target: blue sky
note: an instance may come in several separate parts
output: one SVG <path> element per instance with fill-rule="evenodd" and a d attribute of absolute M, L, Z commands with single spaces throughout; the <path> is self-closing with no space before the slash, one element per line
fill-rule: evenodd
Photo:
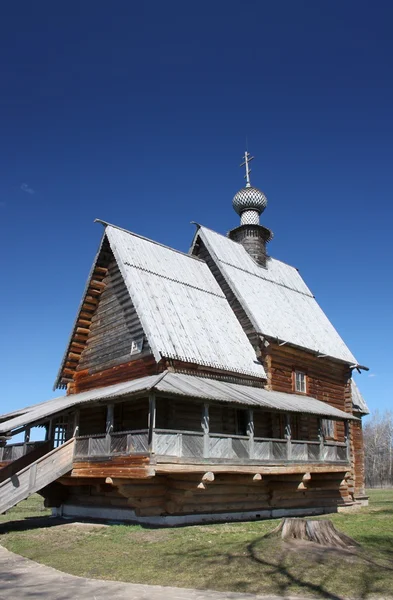
<path fill-rule="evenodd" d="M 3 248 L 1 300 L 1 412 L 53 397 L 52 387 L 102 228 L 92 222 L 96 216 L 185 251 L 194 233 L 193 219 L 223 233 L 239 223 L 230 201 L 243 182 L 240 164 L 246 138 L 254 159 L 252 182 L 264 191 L 270 201 L 262 222 L 276 233 L 269 253 L 297 267 L 360 363 L 371 368 L 356 379 L 372 410 L 391 407 L 392 324 L 393 46 L 391 31 L 393 8 L 391 2 L 339 1 L 239 1 L 159 2 L 106 1 L 32 2 L 15 0 L 0 7 L 0 125 L 2 146 L 0 196 Z"/>

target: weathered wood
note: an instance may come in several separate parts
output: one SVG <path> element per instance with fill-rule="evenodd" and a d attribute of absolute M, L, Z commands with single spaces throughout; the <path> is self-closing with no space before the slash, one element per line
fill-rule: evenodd
<path fill-rule="evenodd" d="M 320 545 L 329 547 L 348 548 L 359 546 L 357 542 L 348 536 L 338 531 L 330 520 L 312 520 L 297 518 L 285 518 L 275 530 L 269 535 L 278 535 L 284 540 L 302 540 L 319 544 Z"/>
<path fill-rule="evenodd" d="M 101 371 L 93 372 L 86 369 L 75 373 L 75 386 L 73 392 L 76 393 L 125 381 L 130 381 L 148 375 L 155 374 L 163 369 L 155 361 L 154 356 L 147 356 L 143 358 L 118 365 Z"/>
<path fill-rule="evenodd" d="M 339 465 L 329 464 L 324 465 L 316 464 L 310 464 L 304 465 L 294 464 L 283 466 L 251 465 L 210 464 L 209 467 L 214 474 L 219 473 L 252 474 L 259 473 L 262 475 L 276 474 L 313 473 L 331 473 L 343 472 L 343 467 Z M 157 473 L 165 473 L 169 474 L 178 473 L 203 473 L 206 469 L 206 464 L 181 464 L 166 462 L 157 462 L 155 469 Z"/>
<path fill-rule="evenodd" d="M 36 460 L 40 458 L 49 452 L 51 448 L 51 441 L 46 441 L 41 444 L 32 450 L 31 450 L 19 458 L 10 462 L 5 463 L 3 467 L 0 470 L 0 483 L 11 477 L 23 469 Z"/>
<path fill-rule="evenodd" d="M 74 446 L 74 439 L 71 439 L 63 445 L 53 450 L 24 468 L 20 471 L 4 481 L 0 485 L 0 513 L 3 513 L 22 500 L 46 486 L 68 472 L 72 466 L 72 462 Z"/>

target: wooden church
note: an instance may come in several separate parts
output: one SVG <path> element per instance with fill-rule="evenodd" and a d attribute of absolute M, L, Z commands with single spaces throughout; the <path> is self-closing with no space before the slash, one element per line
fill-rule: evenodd
<path fill-rule="evenodd" d="M 55 385 L 67 391 L 59 397 L 0 416 L 0 513 L 7 510 L 34 492 L 39 492 L 57 516 L 115 520 L 160 525 L 270 518 L 277 516 L 322 514 L 365 503 L 363 449 L 361 417 L 369 411 L 351 375 L 362 368 L 317 303 L 296 268 L 271 257 L 266 250 L 273 233 L 259 222 L 268 201 L 264 194 L 250 184 L 249 171 L 250 154 L 245 153 L 246 185 L 234 196 L 233 207 L 240 216 L 240 225 L 224 236 L 198 224 L 189 254 L 184 253 L 107 223 L 86 285 Z M 30 429 L 39 425 L 46 436 L 42 442 L 30 442 Z M 23 432 L 24 442 L 12 443 L 14 436 Z"/>

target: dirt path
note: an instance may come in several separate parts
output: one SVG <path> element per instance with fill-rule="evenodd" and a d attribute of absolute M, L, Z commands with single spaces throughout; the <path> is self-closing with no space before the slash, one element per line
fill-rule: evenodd
<path fill-rule="evenodd" d="M 246 594 L 213 592 L 187 589 L 95 580 L 73 576 L 34 562 L 13 553 L 0 546 L 0 600 L 32 600 L 36 599 L 45 600 L 226 600 L 283 600 L 276 596 L 257 596 Z M 297 596 L 295 600 L 305 600 Z M 292 600 L 289 596 L 284 600 Z"/>

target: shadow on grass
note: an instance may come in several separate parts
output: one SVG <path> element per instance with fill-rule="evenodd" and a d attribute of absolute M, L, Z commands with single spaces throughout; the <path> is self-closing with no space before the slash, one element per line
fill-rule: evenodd
<path fill-rule="evenodd" d="M 20 531 L 26 531 L 43 528 L 49 528 L 63 524 L 65 523 L 63 519 L 44 516 L 42 517 L 27 517 L 21 520 L 7 521 L 0 524 L 0 535 L 12 532 Z M 66 522 L 70 523 L 73 521 L 68 521 Z"/>
<path fill-rule="evenodd" d="M 195 548 L 187 553 L 193 555 L 196 561 L 206 561 L 222 569 L 225 564 L 232 572 L 232 591 L 247 593 L 270 593 L 284 596 L 301 594 L 327 600 L 344 600 L 349 597 L 355 597 L 359 600 L 367 600 L 374 596 L 388 598 L 391 591 L 386 580 L 386 570 L 393 571 L 393 550 L 390 539 L 386 536 L 379 546 L 381 560 L 376 559 L 364 550 L 343 550 L 322 547 L 314 553 L 315 545 L 311 549 L 301 545 L 297 550 L 294 546 L 289 547 L 285 544 L 278 546 L 282 541 L 277 539 L 274 549 L 266 543 L 269 534 L 256 538 L 237 552 L 224 552 L 211 555 L 205 547 Z M 354 583 L 351 590 L 347 580 L 347 574 L 354 569 Z M 215 578 L 205 582 L 206 588 L 217 588 L 217 580 Z M 247 578 L 245 565 L 252 566 L 253 578 Z M 261 589 L 259 582 L 267 584 Z M 339 588 L 346 589 L 345 595 Z"/>

